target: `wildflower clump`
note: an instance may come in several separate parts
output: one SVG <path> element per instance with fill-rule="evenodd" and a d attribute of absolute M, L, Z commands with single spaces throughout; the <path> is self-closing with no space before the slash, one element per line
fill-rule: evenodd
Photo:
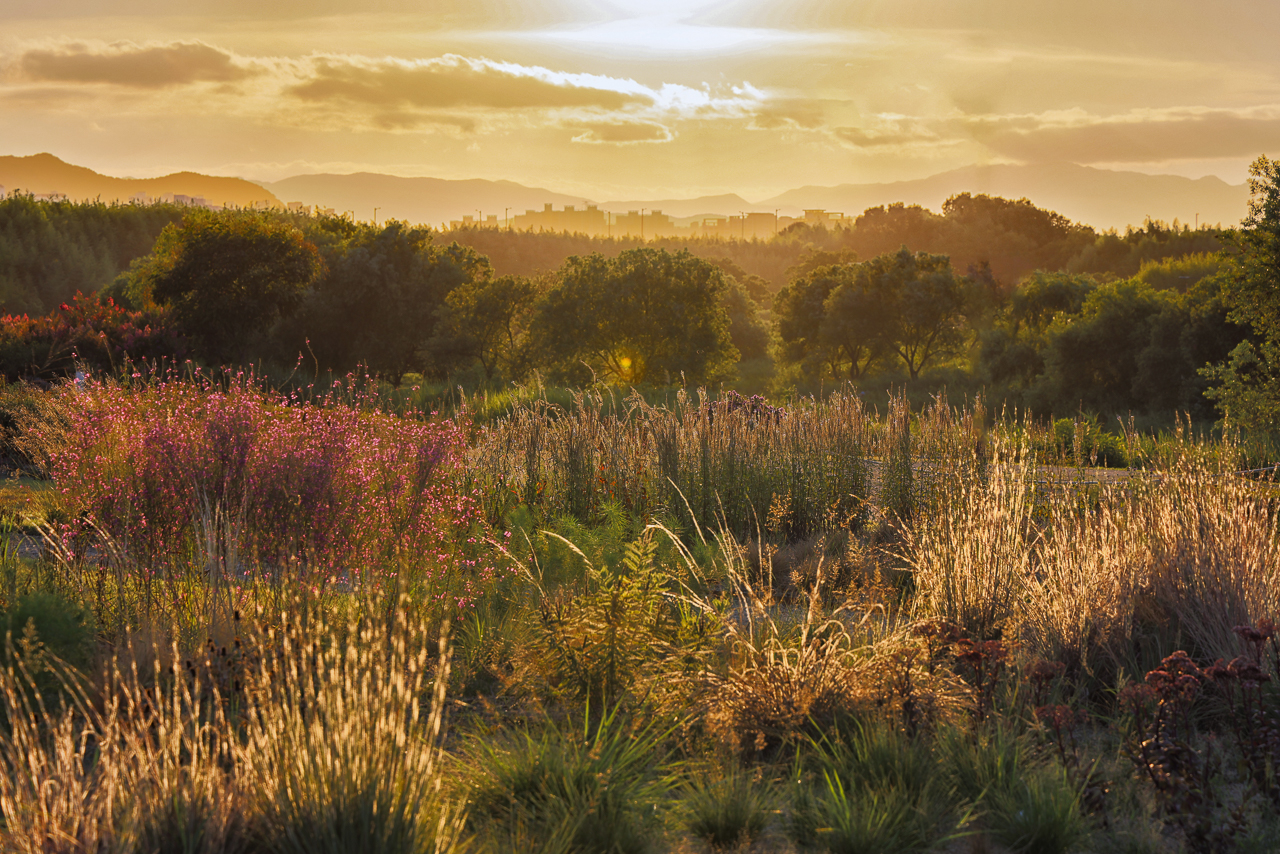
<path fill-rule="evenodd" d="M 461 569 L 458 597 L 470 600 L 493 572 L 476 559 L 483 530 L 475 498 L 457 489 L 457 468 L 466 441 L 459 423 L 400 416 L 387 411 L 371 395 L 351 401 L 335 391 L 308 399 L 268 392 L 248 374 L 214 377 L 199 374 L 131 385 L 106 381 L 66 389 L 70 423 L 46 444 L 47 468 L 75 519 L 61 533 L 70 550 L 98 548 L 94 535 L 104 535 L 110 550 L 146 578 L 164 578 L 194 568 L 211 580 L 239 580 L 255 575 L 273 580 L 292 579 L 311 586 L 439 580 L 442 574 Z"/>

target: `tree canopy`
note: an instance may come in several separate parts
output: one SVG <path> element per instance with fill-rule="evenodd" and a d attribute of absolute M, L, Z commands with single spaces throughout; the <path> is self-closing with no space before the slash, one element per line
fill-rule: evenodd
<path fill-rule="evenodd" d="M 1238 231 L 1229 238 L 1223 295 L 1232 321 L 1250 327 L 1255 339 L 1242 341 L 1223 362 L 1205 372 L 1218 383 L 1210 394 L 1226 412 L 1227 419 L 1250 433 L 1280 434 L 1280 335 L 1280 162 L 1262 155 L 1251 165 L 1249 185 L 1251 196 L 1248 214 Z"/>
<path fill-rule="evenodd" d="M 705 383 L 726 375 L 738 355 L 730 340 L 729 321 L 723 300 L 727 284 L 720 268 L 685 251 L 670 253 L 665 250 L 646 248 L 624 251 L 612 260 L 598 254 L 570 258 L 558 275 L 558 280 L 540 302 L 534 320 L 539 351 L 562 375 L 581 378 L 584 371 L 626 383 L 675 382 Z"/>
<path fill-rule="evenodd" d="M 175 325 L 197 343 L 200 352 L 214 362 L 246 361 L 251 341 L 300 306 L 304 292 L 324 270 L 317 248 L 295 227 L 268 215 L 250 212 L 214 212 L 199 210 L 188 213 L 180 224 L 172 224 L 163 230 L 150 257 L 131 271 L 132 280 L 127 289 L 134 302 L 145 305 L 150 299 L 160 306 L 171 306 Z"/>
<path fill-rule="evenodd" d="M 774 299 L 782 360 L 800 365 L 807 375 L 816 376 L 827 370 L 832 376 L 859 379 L 876 359 L 886 354 L 896 354 L 913 380 L 929 363 L 954 350 L 963 340 L 962 331 L 968 295 L 963 280 L 955 276 L 947 256 L 911 252 L 904 246 L 897 252 L 880 255 L 866 262 L 820 266 L 795 280 Z"/>

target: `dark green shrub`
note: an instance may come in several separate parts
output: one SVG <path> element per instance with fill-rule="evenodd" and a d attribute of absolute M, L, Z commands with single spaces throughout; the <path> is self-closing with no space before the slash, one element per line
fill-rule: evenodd
<path fill-rule="evenodd" d="M 840 733 L 818 745 L 818 794 L 801 796 L 794 805 L 790 833 L 793 840 L 802 845 L 817 844 L 840 854 L 925 851 L 942 840 L 944 820 L 949 814 L 937 786 L 936 764 L 927 742 L 906 735 L 881 723 L 857 726 L 847 735 Z"/>
<path fill-rule="evenodd" d="M 1101 430 L 1095 418 L 1077 419 L 1064 418 L 1054 422 L 1054 438 L 1060 458 L 1071 460 L 1081 465 L 1095 465 L 1112 468 L 1126 468 L 1129 464 L 1125 444 L 1121 438 Z"/>
<path fill-rule="evenodd" d="M 507 732 L 495 739 L 477 743 L 471 753 L 470 824 L 481 845 L 497 850 L 514 850 L 508 846 L 518 841 L 522 851 L 571 850 L 585 854 L 647 854 L 658 846 L 657 806 L 671 783 L 657 771 L 660 733 L 650 728 L 635 730 L 615 712 L 610 712 L 576 731 L 552 726 L 539 735 Z"/>
<path fill-rule="evenodd" d="M 711 779 L 700 778 L 692 780 L 685 789 L 682 800 L 686 816 L 686 825 L 693 836 L 717 848 L 734 846 L 757 837 L 767 825 L 773 799 L 768 787 L 753 779 L 739 768 L 732 768 L 722 775 Z"/>
<path fill-rule="evenodd" d="M 4 613 L 2 627 L 11 635 L 13 647 L 21 654 L 25 639 L 29 644 L 32 634 L 42 650 L 79 669 L 85 669 L 92 660 L 94 632 L 90 613 L 79 604 L 59 594 L 47 592 L 36 592 L 21 597 Z"/>

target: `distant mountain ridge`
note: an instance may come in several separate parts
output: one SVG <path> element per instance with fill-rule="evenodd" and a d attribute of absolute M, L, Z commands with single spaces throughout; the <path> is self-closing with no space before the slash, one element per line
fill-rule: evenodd
<path fill-rule="evenodd" d="M 677 219 L 766 211 L 795 216 L 805 209 L 823 209 L 855 216 L 870 207 L 894 203 L 917 204 L 939 211 L 947 197 L 964 192 L 1028 199 L 1034 204 L 1101 230 L 1141 225 L 1146 218 L 1187 223 L 1236 225 L 1247 212 L 1248 186 L 1229 184 L 1215 177 L 1193 178 L 1104 170 L 1067 163 L 966 167 L 911 181 L 800 187 L 754 203 L 735 193 L 683 199 L 622 200 L 597 203 L 579 196 L 507 181 L 405 177 L 374 173 L 297 175 L 274 182 L 255 183 L 244 179 L 183 172 L 152 179 L 115 178 L 67 163 L 48 153 L 29 156 L 0 156 L 0 187 L 39 194 L 60 192 L 75 200 L 126 201 L 138 191 L 156 197 L 170 192 L 203 197 L 213 203 L 246 206 L 259 202 L 275 205 L 291 201 L 353 213 L 360 220 L 393 218 L 435 227 L 468 216 L 496 216 L 498 221 L 550 204 L 558 208 L 591 204 L 616 213 L 642 209 L 658 210 Z"/>
<path fill-rule="evenodd" d="M 1111 171 L 1065 163 L 1052 164 L 971 166 L 916 180 L 874 184 L 847 184 L 829 187 L 808 186 L 791 190 L 759 203 L 768 208 L 792 205 L 838 211 L 855 216 L 870 207 L 897 202 L 918 204 L 939 212 L 944 201 L 954 194 L 966 192 L 1016 199 L 1025 197 L 1038 207 L 1048 209 L 1101 230 L 1141 225 L 1147 218 L 1195 225 L 1197 213 L 1199 224 L 1234 226 L 1246 215 L 1249 195 L 1247 185 L 1231 185 L 1214 176 L 1192 179 L 1179 176 Z"/>
<path fill-rule="evenodd" d="M 1055 164 L 971 166 L 912 181 L 800 187 L 754 203 L 735 193 L 680 199 L 640 199 L 600 202 L 508 181 L 407 178 L 375 173 L 301 175 L 262 185 L 284 200 L 354 211 L 358 219 L 370 219 L 377 204 L 379 220 L 391 217 L 435 226 L 467 216 L 497 215 L 499 223 L 528 209 L 541 210 L 546 203 L 554 206 L 595 204 L 617 214 L 632 210 L 660 211 L 677 219 L 767 211 L 796 217 L 805 209 L 823 209 L 855 216 L 870 207 L 895 203 L 918 204 L 939 212 L 945 199 L 962 192 L 1028 199 L 1034 204 L 1100 230 L 1141 225 L 1147 218 L 1194 223 L 1234 225 L 1247 213 L 1248 186 L 1229 184 L 1215 177 L 1192 179 L 1178 176 L 1112 171 L 1066 163 Z"/>
<path fill-rule="evenodd" d="M 155 198 L 169 193 L 201 197 L 214 204 L 247 207 L 259 202 L 277 205 L 280 200 L 260 185 L 240 178 L 211 176 L 185 171 L 156 178 L 142 179 L 105 176 L 88 168 L 66 163 L 52 154 L 42 153 L 29 156 L 0 156 L 0 184 L 9 192 L 20 190 L 38 195 L 61 192 L 74 201 L 94 200 L 126 202 L 137 193 L 144 192 Z"/>
<path fill-rule="evenodd" d="M 558 207 L 585 204 L 583 197 L 528 187 L 514 182 L 479 179 L 454 180 L 426 177 L 402 177 L 377 173 L 362 172 L 342 175 L 325 173 L 294 176 L 262 185 L 286 201 L 300 201 L 306 204 L 333 208 L 338 214 L 352 210 L 356 219 L 367 221 L 373 220 L 376 205 L 378 221 L 393 218 L 437 227 L 465 216 L 497 216 L 500 222 L 531 209 L 541 210 L 547 202 Z"/>

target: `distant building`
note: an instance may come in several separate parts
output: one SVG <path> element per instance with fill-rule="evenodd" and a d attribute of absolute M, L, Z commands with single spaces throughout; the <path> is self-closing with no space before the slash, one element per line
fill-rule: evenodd
<path fill-rule="evenodd" d="M 696 236 L 713 238 L 747 240 L 757 239 L 766 240 L 771 238 L 782 228 L 781 221 L 771 212 L 751 212 L 741 216 L 719 217 L 708 217 L 692 227 Z"/>
<path fill-rule="evenodd" d="M 298 213 L 310 216 L 312 210 L 311 206 L 306 205 L 299 201 L 287 202 L 286 209 L 291 213 Z"/>
<path fill-rule="evenodd" d="M 0 199 L 6 198 L 7 194 L 4 185 L 0 185 Z"/>
<path fill-rule="evenodd" d="M 154 201 L 148 192 L 141 191 L 133 194 L 130 198 L 130 203 L 140 205 L 149 205 Z"/>
<path fill-rule="evenodd" d="M 455 229 L 462 228 L 483 228 L 498 229 L 501 224 L 498 219 L 498 215 L 489 215 L 482 219 L 468 215 L 464 215 L 461 220 L 451 220 L 449 224 L 451 228 Z"/>
<path fill-rule="evenodd" d="M 335 216 L 335 209 L 330 207 L 317 207 L 314 213 L 318 216 Z"/>
<path fill-rule="evenodd" d="M 67 194 L 58 192 L 49 192 L 51 193 L 36 194 L 32 197 L 38 201 L 57 202 L 66 201 L 68 197 Z"/>
<path fill-rule="evenodd" d="M 825 228 L 840 227 L 848 224 L 848 220 L 842 212 L 830 212 L 823 209 L 805 209 L 803 218 L 805 223 L 809 225 Z"/>
<path fill-rule="evenodd" d="M 581 208 L 567 204 L 561 211 L 555 211 L 552 204 L 546 203 L 542 211 L 529 210 L 512 218 L 510 225 L 516 230 L 579 233 L 595 236 L 609 234 L 609 215 L 594 205 L 586 205 Z"/>
<path fill-rule="evenodd" d="M 675 235 L 677 229 L 671 217 L 660 210 L 646 211 L 642 210 L 617 215 L 612 226 L 612 235 L 619 237 L 642 237 L 646 239 Z"/>

